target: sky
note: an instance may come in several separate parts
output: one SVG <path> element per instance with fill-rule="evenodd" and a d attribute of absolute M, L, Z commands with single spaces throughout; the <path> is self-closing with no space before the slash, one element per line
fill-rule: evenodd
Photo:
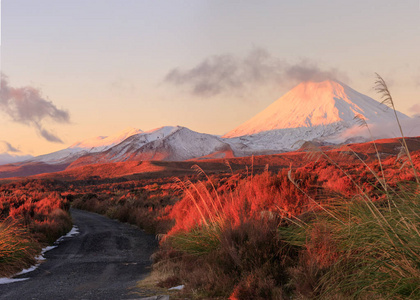
<path fill-rule="evenodd" d="M 0 93 L 0 151 L 24 155 L 40 155 L 65 148 L 76 142 L 90 137 L 111 135 L 130 127 L 148 130 L 167 125 L 181 125 L 199 132 L 223 135 L 255 115 L 303 80 L 337 79 L 358 91 L 379 100 L 374 90 L 375 72 L 379 73 L 388 83 L 398 110 L 411 116 L 420 113 L 420 1 L 416 0 L 329 1 L 325 0 L 299 1 L 203 1 L 90 0 L 1 0 L 1 63 L 2 83 Z"/>

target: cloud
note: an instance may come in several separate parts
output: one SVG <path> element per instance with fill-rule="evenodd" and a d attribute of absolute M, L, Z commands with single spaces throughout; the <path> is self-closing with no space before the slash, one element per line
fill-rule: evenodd
<path fill-rule="evenodd" d="M 343 80 L 344 81 L 348 80 L 347 75 L 336 69 L 332 69 L 324 70 L 314 62 L 306 59 L 294 64 L 285 61 L 272 56 L 268 51 L 260 48 L 252 50 L 245 58 L 239 58 L 229 54 L 220 55 L 208 57 L 193 68 L 184 70 L 179 68 L 172 69 L 164 78 L 164 82 L 180 87 L 186 87 L 191 94 L 202 97 L 210 97 L 223 94 L 235 93 L 251 86 L 260 86 L 266 84 L 272 84 L 290 87 L 291 84 L 297 84 L 303 81 L 321 81 L 329 79 Z"/>
<path fill-rule="evenodd" d="M 12 119 L 12 121 L 34 127 L 42 137 L 51 142 L 62 143 L 62 140 L 44 128 L 42 124 L 46 119 L 57 123 L 70 123 L 70 118 L 69 114 L 66 110 L 59 109 L 50 101 L 45 100 L 42 96 L 40 90 L 30 86 L 18 88 L 10 87 L 7 76 L 1 73 L 0 106 L 0 111 L 2 111 Z"/>
<path fill-rule="evenodd" d="M 213 96 L 233 88 L 241 88 L 244 80 L 242 77 L 249 74 L 240 74 L 239 63 L 235 58 L 229 55 L 222 55 L 209 58 L 205 60 L 192 69 L 185 71 L 177 69 L 174 69 L 167 74 L 164 81 L 178 86 L 185 85 L 190 86 L 192 94 L 204 96 Z"/>
<path fill-rule="evenodd" d="M 63 141 L 57 136 L 47 130 L 38 124 L 35 124 L 35 128 L 36 127 L 39 134 L 45 139 L 50 142 L 59 143 L 63 143 Z"/>
<path fill-rule="evenodd" d="M 417 104 L 413 105 L 413 106 L 409 108 L 409 111 L 415 116 L 420 116 L 420 104 Z"/>
<path fill-rule="evenodd" d="M 300 63 L 286 66 L 285 71 L 285 79 L 292 82 L 297 83 L 305 81 L 315 81 L 317 82 L 327 80 L 340 80 L 348 81 L 348 77 L 343 73 L 337 69 L 333 68 L 328 70 L 323 70 L 315 63 L 308 60 L 302 60 Z"/>
<path fill-rule="evenodd" d="M 0 145 L 2 145 L 2 147 L 0 147 L 0 150 L 3 152 L 8 152 L 17 153 L 21 152 L 21 151 L 11 145 L 9 142 L 5 141 L 0 141 Z"/>

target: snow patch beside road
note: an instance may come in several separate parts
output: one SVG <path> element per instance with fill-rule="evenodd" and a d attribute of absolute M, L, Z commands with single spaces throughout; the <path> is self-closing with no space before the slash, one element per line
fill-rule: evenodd
<path fill-rule="evenodd" d="M 59 243 L 63 241 L 64 239 L 73 237 L 79 234 L 79 232 L 78 227 L 74 225 L 70 231 L 65 235 L 62 236 L 56 240 L 52 246 L 48 246 L 42 249 L 41 253 L 37 256 L 35 258 L 37 262 L 38 263 L 28 268 L 23 270 L 8 278 L 6 277 L 0 278 L 0 284 L 6 284 L 27 280 L 30 278 L 14 278 L 14 277 L 29 273 L 35 270 L 40 266 L 41 262 L 46 260 L 46 259 L 43 255 L 47 252 L 57 247 L 58 247 Z"/>

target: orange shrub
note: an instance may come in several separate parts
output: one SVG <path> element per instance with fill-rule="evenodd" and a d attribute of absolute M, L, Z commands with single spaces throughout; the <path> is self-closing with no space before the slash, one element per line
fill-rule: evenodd
<path fill-rule="evenodd" d="M 57 183 L 46 180 L 25 180 L 27 181 L 16 182 L 0 186 L 0 219 L 10 218 L 29 229 L 32 234 L 41 242 L 52 242 L 60 236 L 70 230 L 72 222 L 68 213 L 69 206 L 68 201 L 64 198 L 55 190 L 60 188 L 56 186 Z"/>
<path fill-rule="evenodd" d="M 208 223 L 217 222 L 221 223 L 228 222 L 236 226 L 247 219 L 259 219 L 262 213 L 267 214 L 273 213 L 287 216 L 300 214 L 312 208 L 309 200 L 287 177 L 287 172 L 284 171 L 274 175 L 268 172 L 238 180 L 234 184 L 230 181 L 220 182 L 223 186 L 213 187 L 211 183 L 208 185 L 200 181 L 196 183 L 190 183 L 185 186 L 185 193 L 182 199 L 174 205 L 168 215 L 169 218 L 174 220 L 175 224 L 168 234 L 171 235 L 180 231 L 188 231 L 196 227 Z M 316 188 L 314 189 L 316 180 L 316 176 L 303 172 L 296 172 L 294 176 L 296 177 L 302 190 L 316 194 Z"/>

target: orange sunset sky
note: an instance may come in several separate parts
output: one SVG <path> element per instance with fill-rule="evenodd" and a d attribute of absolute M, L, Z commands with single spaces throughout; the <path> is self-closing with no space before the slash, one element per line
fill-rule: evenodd
<path fill-rule="evenodd" d="M 420 113 L 420 10 L 418 0 L 394 1 L 278 1 L 219 1 L 67 0 L 1 0 L 1 61 L 2 83 L 0 105 L 0 153 L 10 151 L 9 145 L 20 154 L 40 155 L 68 147 L 76 141 L 100 135 L 111 135 L 129 126 L 147 130 L 166 125 L 182 125 L 196 131 L 215 134 L 224 134 L 256 114 L 301 81 L 331 78 L 338 79 L 360 92 L 379 100 L 373 89 L 375 72 L 381 74 L 390 86 L 398 110 L 411 116 Z"/>

